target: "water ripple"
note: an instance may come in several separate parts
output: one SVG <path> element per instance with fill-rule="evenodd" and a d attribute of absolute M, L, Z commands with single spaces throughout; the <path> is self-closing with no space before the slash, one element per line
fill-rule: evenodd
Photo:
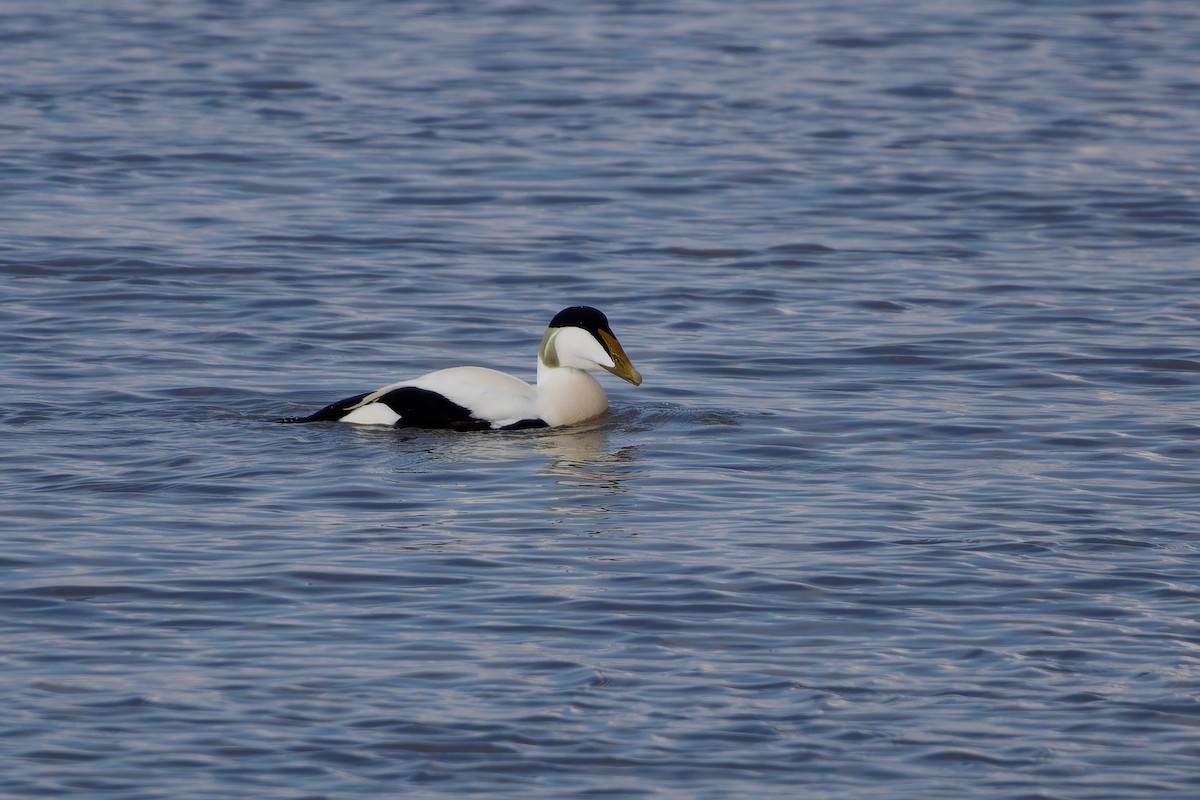
<path fill-rule="evenodd" d="M 1195 796 L 1198 423 L 1197 275 L 1189 258 L 1200 213 L 1185 165 L 1196 163 L 1198 12 L 1182 5 L 1125 9 L 1001 4 L 967 15 L 924 1 L 880 15 L 876 4 L 524 4 L 332 4 L 123 2 L 66 9 L 16 0 L 0 9 L 1 141 L 0 325 L 5 330 L 0 587 L 5 653 L 4 796 L 280 798 L 355 796 L 902 797 L 1100 798 Z M 534 379 L 537 342 L 550 315 L 573 302 L 604 308 L 647 382 L 636 389 L 606 378 L 611 414 L 577 429 L 478 434 L 271 424 L 272 419 L 452 363 L 483 363 Z"/>

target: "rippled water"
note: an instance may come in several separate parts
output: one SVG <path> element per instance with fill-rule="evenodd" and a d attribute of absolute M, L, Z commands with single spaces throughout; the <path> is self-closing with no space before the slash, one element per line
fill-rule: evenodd
<path fill-rule="evenodd" d="M 1193 798 L 1200 790 L 1200 420 L 1200 144 L 1200 10 L 1189 3 L 705 2 L 512 3 L 9 1 L 0 6 L 0 386 L 0 531 L 1 795 L 24 798 L 658 797 Z M 647 382 L 637 389 L 606 377 L 613 413 L 581 429 L 483 434 L 275 425 L 268 421 L 440 366 L 475 362 L 532 377 L 538 339 L 551 314 L 574 302 L 602 307 Z"/>

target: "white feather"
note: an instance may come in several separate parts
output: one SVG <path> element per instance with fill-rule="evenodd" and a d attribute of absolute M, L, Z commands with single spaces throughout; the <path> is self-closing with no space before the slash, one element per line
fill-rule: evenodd
<path fill-rule="evenodd" d="M 551 355 L 551 362 L 557 366 L 585 370 L 601 367 L 611 369 L 615 364 L 600 342 L 589 332 L 579 328 L 570 327 L 553 330 L 543 346 L 543 352 Z"/>
<path fill-rule="evenodd" d="M 608 407 L 607 397 L 599 382 L 582 370 L 570 367 L 560 367 L 544 370 L 539 369 L 539 378 L 537 390 L 536 416 L 545 421 L 551 427 L 573 424 L 591 419 L 604 413 Z"/>
<path fill-rule="evenodd" d="M 355 409 L 341 418 L 340 422 L 346 422 L 369 425 L 380 425 L 393 426 L 400 420 L 400 416 L 384 403 L 373 402 Z"/>

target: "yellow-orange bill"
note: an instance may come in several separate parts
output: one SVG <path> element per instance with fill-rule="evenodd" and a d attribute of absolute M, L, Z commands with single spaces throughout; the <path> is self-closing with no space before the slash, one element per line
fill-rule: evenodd
<path fill-rule="evenodd" d="M 632 365 L 618 340 L 613 336 L 605 331 L 599 331 L 601 339 L 614 363 L 613 368 L 605 368 L 611 373 L 635 385 L 640 385 L 642 377 L 638 371 Z"/>

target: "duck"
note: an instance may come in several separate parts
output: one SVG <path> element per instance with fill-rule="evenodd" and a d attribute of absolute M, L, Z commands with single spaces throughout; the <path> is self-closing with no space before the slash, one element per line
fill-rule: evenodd
<path fill-rule="evenodd" d="M 442 369 L 337 401 L 307 416 L 278 419 L 284 423 L 342 422 L 364 425 L 468 431 L 549 428 L 574 425 L 594 419 L 608 411 L 608 401 L 603 387 L 589 372 L 604 370 L 636 386 L 642 383 L 642 375 L 634 368 L 603 313 L 589 306 L 573 306 L 560 311 L 551 320 L 539 346 L 536 386 L 510 374 L 484 367 L 461 366 Z"/>

